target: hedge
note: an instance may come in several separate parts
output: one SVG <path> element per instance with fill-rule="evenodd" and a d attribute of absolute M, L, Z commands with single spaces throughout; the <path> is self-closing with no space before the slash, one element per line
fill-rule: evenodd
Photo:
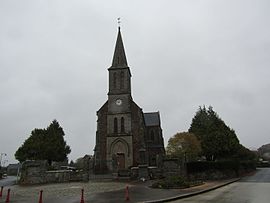
<path fill-rule="evenodd" d="M 188 162 L 187 165 L 187 173 L 196 173 L 208 171 L 212 170 L 225 171 L 235 171 L 237 172 L 242 169 L 243 170 L 255 170 L 256 168 L 256 162 L 252 161 L 247 161 L 243 162 L 235 160 L 226 160 L 224 161 L 217 161 L 213 162 L 209 161 L 202 161 Z"/>

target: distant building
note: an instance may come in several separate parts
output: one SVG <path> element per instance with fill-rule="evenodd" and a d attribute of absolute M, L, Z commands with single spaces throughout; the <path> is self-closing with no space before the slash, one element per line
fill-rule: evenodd
<path fill-rule="evenodd" d="M 259 149 L 258 147 L 258 152 L 260 157 L 264 159 L 262 160 L 269 161 L 270 161 L 270 143 L 268 144 L 262 145 Z"/>
<path fill-rule="evenodd" d="M 139 164 L 156 165 L 156 156 L 165 154 L 163 137 L 162 132 L 160 114 L 159 112 L 143 113 L 142 109 L 134 102 L 131 93 L 131 72 L 128 66 L 121 34 L 119 26 L 117 39 L 111 67 L 108 69 L 109 73 L 109 86 L 108 99 L 97 112 L 97 122 L 96 141 L 94 157 L 94 169 L 96 173 L 104 173 L 110 171 L 114 171 L 127 169 L 133 166 L 138 166 Z"/>
<path fill-rule="evenodd" d="M 20 168 L 21 168 L 21 164 L 19 163 L 15 164 L 9 164 L 7 167 L 7 174 L 11 176 L 16 176 L 17 175 Z"/>

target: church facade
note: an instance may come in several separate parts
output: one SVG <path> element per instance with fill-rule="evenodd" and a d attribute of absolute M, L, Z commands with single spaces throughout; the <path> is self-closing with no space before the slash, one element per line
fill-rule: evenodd
<path fill-rule="evenodd" d="M 120 27 L 118 29 L 118 33 L 111 67 L 108 68 L 109 76 L 109 84 L 108 99 L 102 107 L 97 112 L 97 120 L 96 143 L 94 151 L 94 169 L 95 173 L 103 173 L 113 171 L 128 169 L 133 166 L 137 166 L 141 164 L 152 166 L 156 165 L 156 156 L 165 154 L 160 115 L 158 112 L 143 113 L 142 109 L 134 102 L 131 93 L 131 72 L 128 66 L 121 34 Z"/>

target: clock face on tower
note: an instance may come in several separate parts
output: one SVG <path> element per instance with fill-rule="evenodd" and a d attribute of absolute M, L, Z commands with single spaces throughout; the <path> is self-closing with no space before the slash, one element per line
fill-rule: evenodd
<path fill-rule="evenodd" d="M 120 99 L 118 99 L 115 101 L 116 105 L 120 106 L 121 104 L 122 106 L 122 100 Z"/>

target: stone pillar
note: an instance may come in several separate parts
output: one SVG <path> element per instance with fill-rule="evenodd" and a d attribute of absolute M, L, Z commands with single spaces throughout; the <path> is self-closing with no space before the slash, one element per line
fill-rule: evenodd
<path fill-rule="evenodd" d="M 149 180 L 151 178 L 149 176 L 148 165 L 139 165 L 138 168 L 138 177 L 139 179 L 143 179 L 144 177 L 145 180 Z"/>
<path fill-rule="evenodd" d="M 138 178 L 141 179 L 149 180 L 150 179 L 149 175 L 148 166 L 146 163 L 146 152 L 145 148 L 141 148 L 139 151 L 140 155 L 140 163 L 138 167 Z"/>
<path fill-rule="evenodd" d="M 143 148 L 142 147 L 139 151 L 139 156 L 140 154 L 139 158 L 140 156 L 140 163 L 141 165 L 145 165 L 146 163 L 146 150 Z"/>

